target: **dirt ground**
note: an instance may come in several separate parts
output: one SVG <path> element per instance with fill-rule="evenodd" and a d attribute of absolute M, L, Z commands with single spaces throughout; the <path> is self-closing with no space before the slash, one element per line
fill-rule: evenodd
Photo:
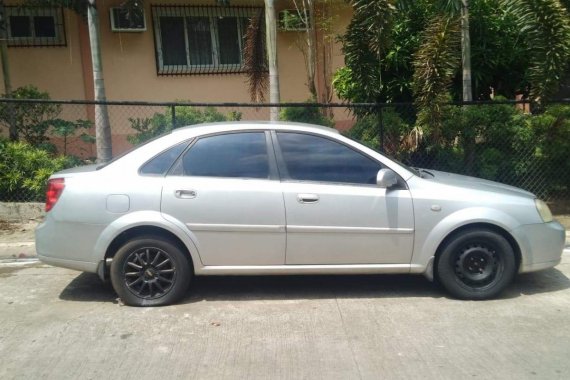
<path fill-rule="evenodd" d="M 4 221 L 0 221 L 0 242 L 7 243 L 32 242 L 34 241 L 34 230 L 39 222 L 37 221 L 29 221 L 25 223 L 11 223 Z"/>

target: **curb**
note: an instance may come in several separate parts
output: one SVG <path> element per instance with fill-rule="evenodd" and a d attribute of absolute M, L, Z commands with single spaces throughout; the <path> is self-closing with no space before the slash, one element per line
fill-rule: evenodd
<path fill-rule="evenodd" d="M 9 267 L 22 266 L 36 264 L 41 262 L 39 259 L 35 258 L 31 258 L 29 259 L 0 259 L 0 267 Z"/>
<path fill-rule="evenodd" d="M 31 241 L 32 242 L 23 242 L 5 243 L 1 243 L 0 241 L 0 248 L 13 247 L 18 247 L 31 246 L 35 245 L 35 242 Z"/>

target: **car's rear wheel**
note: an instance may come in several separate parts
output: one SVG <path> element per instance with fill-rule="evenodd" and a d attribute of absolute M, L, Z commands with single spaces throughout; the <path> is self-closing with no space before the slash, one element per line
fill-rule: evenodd
<path fill-rule="evenodd" d="M 451 239 L 443 248 L 436 262 L 436 274 L 439 281 L 453 296 L 462 299 L 489 299 L 503 291 L 512 280 L 516 272 L 516 263 L 514 251 L 509 242 L 502 235 L 487 229 L 469 229 L 461 232 Z"/>
<path fill-rule="evenodd" d="M 178 246 L 170 241 L 159 237 L 146 236 L 130 240 L 119 249 L 113 258 L 111 266 L 111 281 L 114 289 L 125 304 L 133 306 L 160 306 L 174 303 L 184 296 L 188 288 L 192 273 L 189 258 Z"/>

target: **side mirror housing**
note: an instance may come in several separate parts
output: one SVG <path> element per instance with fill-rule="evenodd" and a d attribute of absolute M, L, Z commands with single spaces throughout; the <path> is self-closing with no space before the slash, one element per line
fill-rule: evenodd
<path fill-rule="evenodd" d="M 396 185 L 398 181 L 398 179 L 396 173 L 390 169 L 382 169 L 378 172 L 377 177 L 377 183 L 378 187 L 387 189 Z"/>

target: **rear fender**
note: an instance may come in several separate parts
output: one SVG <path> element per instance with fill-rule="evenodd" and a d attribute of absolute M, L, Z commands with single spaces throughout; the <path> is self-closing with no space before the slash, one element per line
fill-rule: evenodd
<path fill-rule="evenodd" d="M 135 227 L 145 226 L 149 226 L 161 228 L 170 232 L 179 238 L 187 248 L 190 253 L 194 268 L 202 267 L 199 254 L 199 249 L 194 235 L 181 223 L 172 218 L 165 218 L 160 212 L 154 211 L 140 211 L 127 214 L 115 220 L 104 229 L 96 243 L 93 250 L 93 257 L 95 262 L 99 262 L 105 258 L 106 251 L 112 242 L 117 236 L 126 231 Z"/>

